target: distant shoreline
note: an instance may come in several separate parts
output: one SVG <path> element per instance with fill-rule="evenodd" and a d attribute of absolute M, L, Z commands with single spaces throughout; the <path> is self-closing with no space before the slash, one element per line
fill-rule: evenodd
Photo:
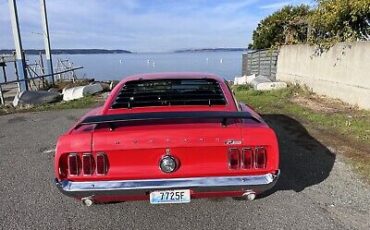
<path fill-rule="evenodd" d="M 133 53 L 130 51 L 126 50 L 114 49 L 116 50 L 100 49 L 52 49 L 52 54 L 116 54 L 129 53 Z M 38 55 L 41 51 L 41 53 L 45 53 L 45 51 L 40 49 L 26 49 L 24 54 L 33 55 Z M 0 54 L 7 54 L 5 55 L 13 54 L 14 50 L 10 49 L 0 49 Z"/>
<path fill-rule="evenodd" d="M 187 49 L 175 50 L 174 53 L 183 53 L 200 52 L 236 52 L 247 51 L 247 48 L 201 48 L 199 49 Z"/>
<path fill-rule="evenodd" d="M 184 49 L 176 50 L 168 52 L 134 52 L 126 50 L 116 49 L 60 49 L 52 49 L 52 54 L 67 54 L 71 55 L 78 54 L 135 54 L 139 53 L 137 54 L 143 53 L 141 54 L 150 53 L 186 53 L 209 52 L 242 52 L 247 51 L 247 48 L 202 48 L 198 49 Z M 25 52 L 26 55 L 39 55 L 41 51 L 44 55 L 45 51 L 41 49 L 26 49 Z M 16 51 L 12 49 L 0 49 L 0 55 L 11 55 L 12 53 Z"/>

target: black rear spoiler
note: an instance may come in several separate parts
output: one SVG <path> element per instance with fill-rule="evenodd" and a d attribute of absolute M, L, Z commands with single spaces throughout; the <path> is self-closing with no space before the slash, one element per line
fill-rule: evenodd
<path fill-rule="evenodd" d="M 139 113 L 117 114 L 111 115 L 91 116 L 87 117 L 75 126 L 75 129 L 83 125 L 100 124 L 110 124 L 119 122 L 142 121 L 160 120 L 183 119 L 221 119 L 222 124 L 226 125 L 228 119 L 250 119 L 260 123 L 262 121 L 247 112 L 238 112 L 206 111 L 193 111 L 191 112 L 159 112 Z"/>

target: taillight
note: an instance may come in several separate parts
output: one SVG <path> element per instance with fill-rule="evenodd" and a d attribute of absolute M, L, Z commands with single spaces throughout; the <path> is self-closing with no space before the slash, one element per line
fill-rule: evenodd
<path fill-rule="evenodd" d="M 72 153 L 68 155 L 68 166 L 69 174 L 72 175 L 78 175 L 79 171 L 79 159 L 77 154 L 76 153 Z"/>
<path fill-rule="evenodd" d="M 255 152 L 255 168 L 261 169 L 266 167 L 266 158 L 267 160 L 266 152 L 266 148 L 264 147 L 256 147 Z"/>
<path fill-rule="evenodd" d="M 92 155 L 87 153 L 82 155 L 82 162 L 83 174 L 85 175 L 89 175 L 93 174 L 94 168 L 94 162 L 93 162 L 94 160 Z"/>
<path fill-rule="evenodd" d="M 242 151 L 242 167 L 245 169 L 251 169 L 253 165 L 253 149 L 251 148 L 243 148 Z"/>
<path fill-rule="evenodd" d="M 96 157 L 96 168 L 97 174 L 103 175 L 107 173 L 108 169 L 108 162 L 106 154 L 102 153 L 98 153 Z"/>
<path fill-rule="evenodd" d="M 229 168 L 232 169 L 262 169 L 266 168 L 267 164 L 267 151 L 265 147 L 261 146 L 256 147 L 249 146 L 241 148 L 241 152 L 238 148 L 230 148 L 228 151 L 228 158 Z"/>
<path fill-rule="evenodd" d="M 230 148 L 228 153 L 229 163 L 229 168 L 232 169 L 239 169 L 240 167 L 240 153 L 239 149 L 235 148 Z"/>
<path fill-rule="evenodd" d="M 69 153 L 67 156 L 67 164 L 68 170 L 62 168 L 61 166 L 59 170 L 60 175 L 67 175 L 74 176 L 83 175 L 87 176 L 98 175 L 107 175 L 109 168 L 109 163 L 107 155 L 104 153 L 98 153 L 95 158 L 93 154 L 89 153 Z"/>

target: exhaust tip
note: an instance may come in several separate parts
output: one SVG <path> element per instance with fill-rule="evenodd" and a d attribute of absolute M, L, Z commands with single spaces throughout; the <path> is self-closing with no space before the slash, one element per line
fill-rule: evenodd
<path fill-rule="evenodd" d="M 86 197 L 81 199 L 83 205 L 89 207 L 93 205 L 94 203 L 94 202 L 91 197 Z"/>
<path fill-rule="evenodd" d="M 243 198 L 244 196 L 247 200 L 252 201 L 256 198 L 256 193 L 252 191 L 247 191 L 249 192 L 245 192 L 243 195 Z"/>

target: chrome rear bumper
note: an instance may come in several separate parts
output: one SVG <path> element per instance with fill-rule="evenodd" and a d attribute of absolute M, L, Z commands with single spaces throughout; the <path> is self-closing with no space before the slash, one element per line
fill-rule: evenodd
<path fill-rule="evenodd" d="M 147 195 L 150 191 L 181 189 L 190 189 L 196 192 L 212 192 L 235 191 L 242 191 L 253 190 L 258 192 L 262 192 L 272 188 L 276 183 L 280 173 L 278 170 L 276 174 L 269 174 L 249 176 L 209 177 L 185 178 L 164 179 L 136 180 L 99 181 L 81 182 L 74 182 L 66 180 L 59 181 L 55 180 L 57 188 L 65 195 L 78 198 L 83 197 L 101 195 Z"/>

